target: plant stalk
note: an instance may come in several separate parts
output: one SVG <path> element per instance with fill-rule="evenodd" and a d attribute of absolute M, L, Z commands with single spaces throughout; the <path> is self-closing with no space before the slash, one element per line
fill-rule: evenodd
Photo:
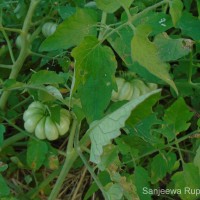
<path fill-rule="evenodd" d="M 77 121 L 78 120 L 74 119 L 71 129 L 70 133 L 69 138 L 68 144 L 66 152 L 66 158 L 63 166 L 58 178 L 52 191 L 48 199 L 49 200 L 55 200 L 58 195 L 60 190 L 67 175 L 69 171 L 77 157 L 77 153 L 75 151 L 73 147 L 73 143 L 76 130 L 77 126 Z"/>
<path fill-rule="evenodd" d="M 22 67 L 25 60 L 29 54 L 28 55 L 29 46 L 29 42 L 27 39 L 28 32 L 30 28 L 31 24 L 31 21 L 34 14 L 34 12 L 40 0 L 31 0 L 31 1 L 25 20 L 22 29 L 21 34 L 22 40 L 22 44 L 21 49 L 19 55 L 17 59 L 14 63 L 10 74 L 9 79 L 16 79 Z M 6 105 L 8 98 L 10 94 L 10 91 L 4 91 L 0 99 L 0 108 L 1 110 L 5 110 Z"/>

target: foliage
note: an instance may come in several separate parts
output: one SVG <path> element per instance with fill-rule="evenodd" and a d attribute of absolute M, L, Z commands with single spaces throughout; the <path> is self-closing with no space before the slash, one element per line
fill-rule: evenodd
<path fill-rule="evenodd" d="M 196 200 L 200 199 L 200 144 L 199 140 L 200 114 L 200 81 L 199 77 L 200 29 L 200 0 L 192 0 L 71 0 L 67 1 L 61 0 L 0 0 L 0 189 L 0 200 L 11 199 L 15 200 L 32 199 L 73 199 L 137 200 L 165 199 Z M 36 103 L 38 108 L 29 108 Z M 49 134 L 55 136 L 48 140 Z"/>

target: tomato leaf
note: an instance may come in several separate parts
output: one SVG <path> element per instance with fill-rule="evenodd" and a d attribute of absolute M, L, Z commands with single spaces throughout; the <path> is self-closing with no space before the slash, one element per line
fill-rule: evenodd
<path fill-rule="evenodd" d="M 137 27 L 141 25 L 141 24 L 150 26 L 152 29 L 151 35 L 157 35 L 157 34 L 165 32 L 167 30 L 168 30 L 173 27 L 172 21 L 170 15 L 167 14 L 163 12 L 147 12 L 144 16 L 144 17 L 139 18 L 134 21 L 134 25 Z"/>
<path fill-rule="evenodd" d="M 159 55 L 163 62 L 164 61 L 172 61 L 177 60 L 182 57 L 188 55 L 192 50 L 193 45 L 193 41 L 189 39 L 184 39 L 180 38 L 178 39 L 174 39 L 170 38 L 167 34 L 160 34 L 156 36 L 154 42 L 158 49 Z"/>
<path fill-rule="evenodd" d="M 64 6 L 59 6 L 58 8 L 58 12 L 62 19 L 64 20 L 71 16 L 72 15 L 76 12 L 76 8 L 72 7 L 68 5 Z"/>
<path fill-rule="evenodd" d="M 97 21 L 97 17 L 95 12 L 91 9 L 80 9 L 79 7 L 73 15 L 68 18 L 57 27 L 56 31 L 53 35 L 49 37 L 42 43 L 40 47 L 40 51 L 50 51 L 60 49 L 67 49 L 74 46 L 79 44 L 83 39 L 85 36 L 92 35 L 96 35 L 96 29 L 94 25 L 95 25 Z"/>
<path fill-rule="evenodd" d="M 181 199 L 195 200 L 199 199 L 200 195 L 198 192 L 199 184 L 200 177 L 198 167 L 197 167 L 192 163 L 188 163 L 183 165 L 183 171 L 177 172 L 173 175 L 172 180 L 175 185 L 175 189 L 180 190 L 181 190 L 180 194 L 178 195 L 182 198 Z M 190 190 L 188 193 L 188 189 Z M 196 190 L 196 194 L 194 191 Z M 186 190 L 187 188 L 187 192 Z M 192 190 L 193 192 L 191 192 Z"/>
<path fill-rule="evenodd" d="M 108 41 L 112 46 L 112 47 L 124 62 L 126 67 L 135 72 L 146 80 L 151 82 L 156 80 L 157 79 L 158 81 L 158 78 L 153 75 L 142 66 L 132 61 L 131 54 L 131 41 L 133 37 L 133 31 L 129 28 L 131 27 L 123 27 L 125 28 L 121 29 L 116 33 L 111 36 Z M 139 65 L 139 67 L 137 66 Z"/>
<path fill-rule="evenodd" d="M 160 57 L 159 58 L 159 53 L 157 48 L 155 44 L 149 41 L 148 36 L 151 31 L 150 27 L 146 26 L 139 26 L 136 30 L 133 38 L 131 43 L 132 53 L 132 59 L 137 62 L 144 67 L 151 73 L 161 79 L 167 83 L 178 93 L 177 89 L 168 72 L 168 65 L 162 61 Z"/>
<path fill-rule="evenodd" d="M 133 176 L 132 175 L 128 175 L 124 176 L 122 175 L 118 172 L 113 169 L 113 165 L 112 165 L 109 171 L 110 171 L 110 175 L 113 182 L 118 185 L 118 190 L 121 191 L 120 193 L 115 192 L 115 194 L 112 194 L 114 191 L 111 193 L 108 190 L 108 194 L 111 199 L 112 199 L 113 196 L 113 200 L 118 199 L 118 198 L 121 200 L 123 198 L 120 198 L 119 197 L 121 192 L 122 192 L 122 195 L 126 198 L 124 199 L 131 200 L 139 200 L 138 193 L 137 195 L 136 187 L 133 180 Z M 108 187 L 113 186 L 113 184 L 112 182 L 106 185 L 108 186 L 105 187 L 110 188 Z M 118 194 L 118 197 L 116 196 L 114 195 L 117 194 Z"/>
<path fill-rule="evenodd" d="M 119 5 L 118 1 L 114 0 L 96 0 L 97 7 L 105 12 L 110 13 L 112 13 L 116 11 L 116 10 L 120 8 L 120 3 Z"/>
<path fill-rule="evenodd" d="M 122 6 L 126 8 L 129 8 L 131 4 L 134 1 L 132 0 L 96 0 L 97 7 L 105 12 L 109 13 L 113 13 L 117 10 Z"/>
<path fill-rule="evenodd" d="M 190 112 L 188 107 L 183 98 L 180 98 L 174 102 L 166 111 L 164 115 L 164 122 L 167 123 L 166 127 L 168 127 L 173 135 L 173 136 L 170 134 L 165 136 L 170 140 L 174 138 L 177 134 L 183 131 L 185 131 L 189 128 L 190 124 L 188 121 L 192 118 L 193 114 L 194 113 Z M 181 112 L 181 116 L 180 114 Z"/>
<path fill-rule="evenodd" d="M 55 87 L 50 85 L 45 87 L 44 88 L 43 90 L 39 90 L 38 93 L 38 99 L 41 101 L 45 101 L 43 102 L 48 101 L 46 102 L 51 101 L 52 101 L 56 99 L 61 100 L 63 99 L 61 92 Z"/>
<path fill-rule="evenodd" d="M 0 150 L 3 144 L 4 138 L 4 134 L 6 130 L 5 126 L 2 124 L 0 124 Z"/>
<path fill-rule="evenodd" d="M 176 161 L 176 157 L 175 154 L 171 153 L 162 152 L 162 153 L 156 155 L 153 159 L 151 165 L 151 183 L 155 184 L 156 183 L 161 180 L 166 176 L 167 172 L 171 172 Z"/>
<path fill-rule="evenodd" d="M 34 171 L 38 170 L 42 165 L 44 162 L 45 161 L 48 150 L 48 147 L 46 143 L 42 141 L 38 140 L 30 139 L 28 143 L 27 156 L 27 163 L 30 168 Z"/>
<path fill-rule="evenodd" d="M 145 200 L 151 200 L 151 195 L 147 193 L 148 194 L 144 194 L 144 189 L 146 188 L 150 188 L 150 183 L 149 185 L 150 178 L 147 171 L 142 167 L 138 166 L 139 167 L 136 167 L 134 175 L 136 176 L 134 176 L 135 186 L 136 186 L 138 195 L 140 199 Z"/>
<path fill-rule="evenodd" d="M 152 108 L 160 98 L 160 94 L 159 93 L 155 95 L 153 95 L 136 107 L 129 118 L 126 122 L 127 125 L 133 127 L 137 124 L 141 122 L 144 119 L 150 115 L 153 114 Z"/>
<path fill-rule="evenodd" d="M 16 81 L 15 79 L 7 79 L 3 84 L 3 89 L 7 90 L 18 89 L 19 89 L 25 85 L 24 83 Z"/>
<path fill-rule="evenodd" d="M 75 70 L 75 84 L 73 90 L 75 92 L 78 88 L 78 93 L 80 97 L 83 110 L 89 122 L 96 120 L 101 118 L 105 109 L 110 101 L 111 93 L 115 85 L 114 81 L 114 77 L 116 68 L 116 62 L 114 54 L 109 47 L 101 46 L 98 40 L 94 37 L 86 37 L 82 43 L 72 51 L 72 56 L 76 59 Z"/>
<path fill-rule="evenodd" d="M 104 151 L 101 157 L 101 161 L 98 165 L 98 168 L 102 171 L 103 171 L 109 168 L 110 165 L 119 164 L 120 162 L 118 156 L 118 152 L 119 154 L 118 150 L 117 146 L 116 146 L 112 144 L 111 144 L 109 145 L 108 145 L 104 147 Z"/>
<path fill-rule="evenodd" d="M 199 176 L 200 174 L 200 144 L 196 152 L 196 154 L 194 158 L 194 163 L 199 169 Z"/>
<path fill-rule="evenodd" d="M 111 182 L 110 176 L 108 172 L 106 171 L 100 171 L 97 176 L 98 176 L 98 177 L 102 184 L 104 186 L 110 182 Z M 86 193 L 83 200 L 87 200 L 99 189 L 95 181 L 90 187 Z"/>
<path fill-rule="evenodd" d="M 181 17 L 183 8 L 183 4 L 181 0 L 172 0 L 171 2 L 170 0 L 169 6 L 170 4 L 170 8 L 169 12 L 172 18 L 172 20 L 175 27 L 177 23 Z"/>
<path fill-rule="evenodd" d="M 10 190 L 6 182 L 1 174 L 0 175 L 0 189 L 1 187 L 0 192 L 0 197 L 5 197 L 9 195 L 10 194 Z"/>
<path fill-rule="evenodd" d="M 129 8 L 134 0 L 117 0 L 122 7 L 125 8 Z"/>
<path fill-rule="evenodd" d="M 188 12 L 184 12 L 183 11 L 182 16 L 178 22 L 177 23 L 177 28 L 180 28 L 182 30 L 182 34 L 183 34 L 190 37 L 195 40 L 200 40 L 200 31 L 199 33 L 200 25 L 200 20 L 192 15 L 192 14 Z"/>
<path fill-rule="evenodd" d="M 143 140 L 152 144 L 152 145 L 155 144 L 159 143 L 159 141 L 157 137 L 156 137 L 152 134 L 153 130 L 152 127 L 153 125 L 157 125 L 160 124 L 161 121 L 157 119 L 156 113 L 154 113 L 152 114 L 138 122 L 133 128 L 132 126 L 133 130 L 132 131 L 137 135 L 143 139 Z M 134 116 L 134 111 L 133 114 Z"/>
<path fill-rule="evenodd" d="M 120 184 L 117 183 L 113 184 L 114 183 L 110 183 L 105 186 L 107 187 L 105 187 L 107 191 L 107 195 L 108 195 L 110 200 L 121 200 L 123 196 L 123 189 L 120 185 Z"/>
<path fill-rule="evenodd" d="M 95 163 L 99 163 L 101 160 L 100 156 L 102 155 L 103 151 L 103 147 L 111 142 L 111 140 L 119 136 L 120 134 L 120 128 L 124 127 L 126 121 L 130 115 L 132 110 L 142 102 L 149 97 L 154 94 L 159 92 L 161 90 L 158 90 L 154 91 L 139 97 L 139 98 L 132 100 L 121 107 L 112 113 L 106 116 L 100 120 L 92 122 L 88 131 L 90 135 L 91 143 L 91 149 L 90 160 Z"/>
<path fill-rule="evenodd" d="M 64 81 L 65 81 L 63 77 L 58 75 L 55 71 L 41 70 L 37 72 L 32 75 L 30 81 L 31 84 L 40 85 L 45 84 L 49 84 L 64 83 Z"/>

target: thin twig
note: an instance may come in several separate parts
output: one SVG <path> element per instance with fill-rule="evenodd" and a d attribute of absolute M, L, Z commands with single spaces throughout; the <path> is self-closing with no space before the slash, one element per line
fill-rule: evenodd
<path fill-rule="evenodd" d="M 0 64 L 0 68 L 11 69 L 12 69 L 13 65 Z"/>

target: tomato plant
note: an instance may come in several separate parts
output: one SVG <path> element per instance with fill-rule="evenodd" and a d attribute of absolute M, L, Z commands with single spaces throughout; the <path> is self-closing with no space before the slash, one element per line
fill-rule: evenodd
<path fill-rule="evenodd" d="M 86 200 L 98 199 L 113 200 L 148 200 L 155 199 L 198 200 L 200 196 L 200 144 L 199 140 L 200 122 L 200 81 L 199 77 L 200 33 L 200 0 L 194 0 L 72 0 L 68 1 L 60 0 L 0 0 L 0 188 L 0 199 L 10 199 L 19 200 L 32 199 L 36 200 L 43 199 L 53 200 L 57 199 Z"/>

